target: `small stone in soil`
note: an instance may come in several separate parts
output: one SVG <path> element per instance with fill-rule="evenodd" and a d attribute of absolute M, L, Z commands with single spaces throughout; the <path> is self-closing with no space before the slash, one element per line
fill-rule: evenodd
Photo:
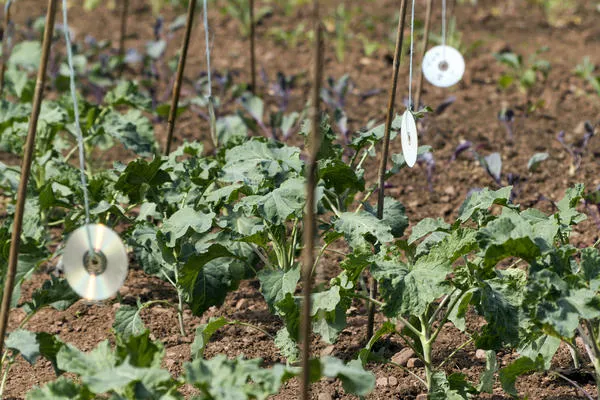
<path fill-rule="evenodd" d="M 327 356 L 331 355 L 334 351 L 335 350 L 335 346 L 334 345 L 330 345 L 326 347 L 320 352 L 321 356 Z"/>
<path fill-rule="evenodd" d="M 328 393 L 319 393 L 318 398 L 318 400 L 333 400 L 333 397 Z"/>
<path fill-rule="evenodd" d="M 248 304 L 248 300 L 244 298 L 243 298 L 239 300 L 238 300 L 235 306 L 236 310 L 238 310 L 246 308 Z"/>
<path fill-rule="evenodd" d="M 423 362 L 420 359 L 416 358 L 410 358 L 407 362 L 407 367 L 410 368 L 419 368 L 424 366 Z"/>
<path fill-rule="evenodd" d="M 388 379 L 389 386 L 391 386 L 393 387 L 398 385 L 398 379 L 396 377 L 392 376 L 391 375 Z"/>
<path fill-rule="evenodd" d="M 406 366 L 409 359 L 414 357 L 415 356 L 415 352 L 410 348 L 407 347 L 405 348 L 393 355 L 391 359 L 393 362 L 402 366 Z"/>
<path fill-rule="evenodd" d="M 376 382 L 376 386 L 379 387 L 383 387 L 388 386 L 388 378 L 386 377 L 379 377 L 381 378 L 377 378 Z"/>
<path fill-rule="evenodd" d="M 416 400 L 428 400 L 428 395 L 426 394 L 419 394 L 418 396 L 417 394 Z"/>
<path fill-rule="evenodd" d="M 480 360 L 485 360 L 487 356 L 486 355 L 486 351 L 482 349 L 477 349 L 475 353 L 475 358 L 479 359 Z"/>

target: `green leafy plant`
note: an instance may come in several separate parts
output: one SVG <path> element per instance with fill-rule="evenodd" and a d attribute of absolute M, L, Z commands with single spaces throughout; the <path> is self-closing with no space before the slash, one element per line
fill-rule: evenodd
<path fill-rule="evenodd" d="M 239 22 L 239 32 L 244 37 L 248 37 L 250 33 L 250 17 L 249 2 L 246 0 L 226 0 L 226 4 L 221 8 L 221 12 L 234 18 Z M 255 10 L 254 19 L 255 17 L 254 23 L 256 24 L 272 13 L 272 8 L 269 6 L 264 6 Z"/>
<path fill-rule="evenodd" d="M 576 75 L 588 82 L 600 97 L 600 74 L 596 75 L 594 70 L 596 69 L 595 65 L 591 62 L 589 57 L 584 57 L 582 63 L 577 66 L 575 70 Z"/>
<path fill-rule="evenodd" d="M 547 61 L 539 58 L 540 54 L 548 50 L 547 48 L 541 48 L 529 57 L 526 63 L 522 56 L 515 53 L 509 52 L 494 54 L 494 57 L 502 64 L 509 68 L 509 71 L 501 76 L 498 82 L 499 86 L 503 89 L 507 89 L 516 83 L 520 90 L 524 93 L 528 94 L 533 87 L 538 83 L 546 80 L 551 69 L 551 64 Z"/>

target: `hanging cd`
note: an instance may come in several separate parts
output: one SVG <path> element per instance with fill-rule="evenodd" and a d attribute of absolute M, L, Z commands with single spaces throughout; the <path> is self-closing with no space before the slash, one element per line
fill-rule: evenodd
<path fill-rule="evenodd" d="M 423 73 L 426 79 L 433 85 L 439 87 L 449 87 L 459 82 L 463 77 L 465 70 L 465 62 L 463 57 L 458 50 L 452 47 L 440 45 L 432 48 L 425 54 L 423 61 Z"/>
<path fill-rule="evenodd" d="M 416 162 L 417 158 L 418 142 L 417 130 L 414 116 L 410 110 L 406 110 L 402 116 L 401 129 L 401 140 L 403 155 L 408 166 L 412 168 Z"/>
<path fill-rule="evenodd" d="M 89 300 L 104 300 L 114 295 L 123 284 L 127 275 L 128 267 L 128 258 L 126 250 L 118 234 L 104 225 L 98 224 L 90 224 L 79 228 L 72 232 L 66 243 L 63 255 L 64 274 L 73 290 L 82 297 Z M 90 238 L 92 250 L 90 249 Z"/>

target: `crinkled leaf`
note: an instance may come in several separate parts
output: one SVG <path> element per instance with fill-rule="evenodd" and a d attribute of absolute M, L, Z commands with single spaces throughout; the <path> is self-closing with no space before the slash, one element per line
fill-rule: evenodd
<path fill-rule="evenodd" d="M 300 278 L 300 266 L 284 271 L 277 269 L 272 270 L 264 269 L 258 273 L 258 278 L 261 284 L 261 291 L 267 303 L 271 309 L 274 309 L 274 305 L 283 299 L 288 293 L 293 294 L 295 291 Z"/>
<path fill-rule="evenodd" d="M 484 189 L 478 192 L 473 192 L 465 201 L 462 205 L 459 211 L 459 215 L 458 219 L 462 222 L 466 222 L 477 210 L 486 210 L 495 204 L 505 205 L 509 202 L 512 186 L 507 186 L 495 191 L 491 191 L 487 188 Z"/>
<path fill-rule="evenodd" d="M 71 288 L 66 279 L 60 279 L 52 275 L 51 279 L 45 281 L 40 289 L 35 290 L 31 297 L 31 300 L 23 305 L 23 310 L 28 314 L 29 314 L 42 308 L 48 306 L 60 311 L 64 311 L 79 300 L 79 296 Z"/>
<path fill-rule="evenodd" d="M 140 308 L 136 306 L 121 305 L 115 314 L 115 317 L 113 325 L 115 332 L 126 340 L 132 336 L 138 336 L 147 330 L 140 316 Z"/>
<path fill-rule="evenodd" d="M 278 331 L 275 337 L 274 342 L 275 346 L 279 349 L 282 356 L 290 363 L 297 362 L 300 358 L 300 350 L 296 341 L 291 338 L 288 330 L 284 327 Z"/>
<path fill-rule="evenodd" d="M 116 111 L 111 111 L 103 117 L 101 128 L 108 134 L 119 141 L 128 149 L 143 157 L 147 157 L 153 155 L 156 149 L 156 145 L 152 123 L 138 110 L 130 110 L 126 113 L 122 114 Z"/>
<path fill-rule="evenodd" d="M 405 230 L 408 226 L 408 218 L 406 215 L 404 205 L 398 201 L 390 197 L 384 197 L 384 203 L 383 216 L 382 220 L 386 225 L 390 226 L 392 235 L 396 238 L 403 236 Z M 365 205 L 365 209 L 375 216 L 377 215 L 376 210 L 370 206 Z"/>
<path fill-rule="evenodd" d="M 435 218 L 425 218 L 418 222 L 412 229 L 411 235 L 408 240 L 409 245 L 431 233 L 441 230 L 446 231 L 450 229 L 450 224 L 446 223 L 442 218 L 433 219 Z"/>
<path fill-rule="evenodd" d="M 50 382 L 41 388 L 35 388 L 29 391 L 26 397 L 27 400 L 46 400 L 50 399 L 57 400 L 90 400 L 94 398 L 93 394 L 83 386 L 64 377 L 57 378 L 57 380 Z"/>
<path fill-rule="evenodd" d="M 368 212 L 362 210 L 357 213 L 351 212 L 345 212 L 340 214 L 334 225 L 336 230 L 343 233 L 346 239 L 352 248 L 367 248 L 376 242 L 383 243 L 391 242 L 394 238 L 391 232 L 392 228 L 387 224 Z"/>
<path fill-rule="evenodd" d="M 177 240 L 185 236 L 190 229 L 197 233 L 203 233 L 208 231 L 212 226 L 212 222 L 215 216 L 214 212 L 206 213 L 197 211 L 190 207 L 184 207 L 177 211 L 167 219 L 164 222 L 160 232 L 165 235 L 167 239 L 166 243 L 168 247 L 175 247 Z"/>
<path fill-rule="evenodd" d="M 338 378 L 342 383 L 344 390 L 349 393 L 360 396 L 364 396 L 368 394 L 374 389 L 375 381 L 375 377 L 372 372 L 364 370 L 359 360 L 353 360 L 344 365 L 343 361 L 333 357 L 324 357 L 321 359 L 322 371 L 323 375 L 330 378 Z"/>

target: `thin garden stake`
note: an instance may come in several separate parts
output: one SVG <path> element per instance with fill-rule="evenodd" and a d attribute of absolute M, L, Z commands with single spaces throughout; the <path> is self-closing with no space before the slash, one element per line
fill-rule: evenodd
<path fill-rule="evenodd" d="M 323 72 L 323 60 L 322 27 L 320 23 L 318 0 L 313 0 L 313 12 L 315 40 L 314 49 L 314 79 L 312 95 L 312 125 L 308 145 L 308 158 L 306 166 L 307 184 L 306 205 L 304 223 L 304 250 L 302 267 L 303 283 L 303 300 L 301 333 L 302 345 L 302 373 L 301 400 L 310 400 L 310 360 L 311 316 L 312 268 L 315 261 L 314 252 L 314 242 L 316 234 L 315 201 L 315 189 L 318 181 L 316 176 L 318 152 L 321 144 L 320 131 L 320 94 Z"/>
<path fill-rule="evenodd" d="M 186 29 L 181 51 L 177 72 L 175 84 L 173 89 L 171 105 L 168 120 L 168 126 L 167 128 L 168 132 L 165 155 L 170 153 L 173 134 L 177 112 L 180 94 L 186 61 L 194 18 L 196 3 L 196 1 L 189 1 L 186 25 Z"/>
<path fill-rule="evenodd" d="M 203 0 L 203 18 L 205 37 L 205 51 L 207 67 L 208 93 L 207 97 L 210 123 L 210 129 L 211 137 L 215 150 L 218 146 L 218 137 L 216 131 L 216 117 L 214 107 L 214 100 L 212 94 L 212 79 L 211 60 L 211 56 L 208 15 L 207 4 L 207 0 Z"/>
<path fill-rule="evenodd" d="M 20 180 L 17 195 L 17 203 L 16 207 L 9 253 L 9 259 L 0 312 L 0 354 L 2 354 L 7 325 L 19 253 L 20 241 L 27 189 L 35 143 L 38 118 L 40 113 L 49 55 L 52 41 L 57 5 L 57 0 L 48 0 L 48 4 L 41 58 L 34 95 L 32 110 L 22 164 Z"/>
<path fill-rule="evenodd" d="M 389 150 L 390 134 L 393 117 L 401 55 L 401 51 L 403 42 L 406 11 L 407 7 L 407 0 L 402 0 L 401 3 L 393 65 L 393 71 L 386 116 L 384 136 L 379 169 L 378 197 L 377 216 L 381 220 L 383 217 L 385 182 L 385 177 L 387 166 L 387 161 Z M 372 302 L 368 302 L 367 340 L 371 338 L 373 334 L 375 306 Z M 377 291 L 377 282 L 371 277 L 370 286 L 370 296 L 376 299 Z"/>
<path fill-rule="evenodd" d="M 428 46 L 431 22 L 432 11 L 433 5 L 433 0 L 428 0 L 427 3 L 424 31 L 424 35 L 422 41 L 422 49 L 421 54 L 419 58 L 421 61 L 421 69 L 417 79 L 417 85 L 415 99 L 415 106 L 417 110 L 420 109 L 421 105 L 420 103 L 422 91 L 424 76 L 422 69 L 424 64 L 422 62 Z"/>
<path fill-rule="evenodd" d="M 5 83 L 5 78 L 6 64 L 8 60 L 10 37 L 9 31 L 10 27 L 10 8 L 13 0 L 8 0 L 5 5 L 4 21 L 3 28 L 2 48 L 2 52 L 0 72 L 0 96 L 2 95 Z"/>
<path fill-rule="evenodd" d="M 120 26 L 119 53 L 120 60 L 121 62 L 120 72 L 121 74 L 124 68 L 125 48 L 125 41 L 127 34 L 127 24 L 129 4 L 129 0 L 122 0 L 123 5 L 122 3 Z"/>
<path fill-rule="evenodd" d="M 256 66 L 255 43 L 255 32 L 254 9 L 254 0 L 249 0 L 249 8 L 250 30 L 250 51 L 251 73 L 251 89 L 252 93 L 256 94 Z"/>

